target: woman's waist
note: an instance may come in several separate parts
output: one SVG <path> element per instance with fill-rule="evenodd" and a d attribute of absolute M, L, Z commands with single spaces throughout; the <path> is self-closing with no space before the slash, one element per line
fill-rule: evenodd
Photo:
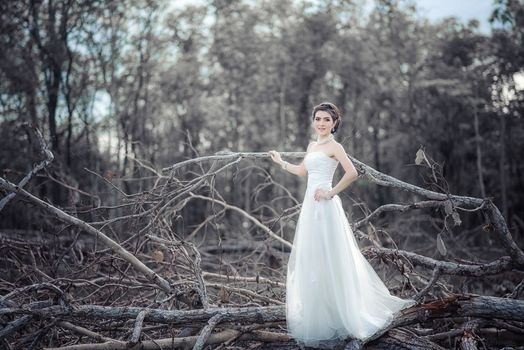
<path fill-rule="evenodd" d="M 307 183 L 307 187 L 308 189 L 312 188 L 316 189 L 319 188 L 328 189 L 328 190 L 332 189 L 332 180 L 322 180 L 312 179 L 308 179 Z"/>

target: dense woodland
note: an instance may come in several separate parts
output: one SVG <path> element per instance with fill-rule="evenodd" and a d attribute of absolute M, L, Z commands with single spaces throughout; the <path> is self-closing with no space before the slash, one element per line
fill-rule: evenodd
<path fill-rule="evenodd" d="M 524 344 L 524 6 L 524 0 L 493 0 L 490 33 L 481 32 L 478 21 L 464 23 L 454 17 L 430 23 L 410 0 L 376 0 L 370 8 L 363 0 L 290 1 L 207 0 L 184 6 L 167 0 L 0 1 L 0 348 L 120 349 L 213 348 L 298 348 L 285 334 L 285 281 L 286 265 L 306 180 L 289 174 L 270 161 L 267 151 L 276 148 L 288 161 L 299 164 L 313 135 L 310 126 L 312 106 L 328 100 L 340 107 L 344 117 L 335 138 L 344 146 L 362 176 L 340 195 L 362 249 L 395 295 L 415 297 L 422 303 L 368 343 L 348 342 L 346 348 L 451 349 L 507 349 Z"/>

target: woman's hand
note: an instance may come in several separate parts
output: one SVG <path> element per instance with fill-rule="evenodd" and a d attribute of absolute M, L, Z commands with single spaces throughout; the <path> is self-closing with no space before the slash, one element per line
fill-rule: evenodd
<path fill-rule="evenodd" d="M 327 200 L 331 200 L 332 198 L 331 194 L 330 194 L 329 190 L 327 190 L 319 188 L 318 190 L 317 188 L 314 194 L 314 197 L 316 201 L 320 201 L 322 199 Z"/>
<path fill-rule="evenodd" d="M 273 150 L 272 150 L 268 152 L 270 154 L 272 161 L 280 165 L 282 165 L 283 161 L 280 155 L 277 151 Z"/>

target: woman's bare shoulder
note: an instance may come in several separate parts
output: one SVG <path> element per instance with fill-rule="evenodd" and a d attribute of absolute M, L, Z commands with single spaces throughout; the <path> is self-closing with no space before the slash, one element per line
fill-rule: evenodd
<path fill-rule="evenodd" d="M 334 148 L 337 150 L 344 151 L 342 152 L 347 153 L 343 145 L 340 143 L 336 141 L 335 142 Z"/>

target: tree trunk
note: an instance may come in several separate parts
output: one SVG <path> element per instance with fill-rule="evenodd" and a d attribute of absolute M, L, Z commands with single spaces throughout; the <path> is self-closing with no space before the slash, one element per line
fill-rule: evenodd
<path fill-rule="evenodd" d="M 52 147 L 52 151 L 59 153 L 59 142 L 57 133 L 56 116 L 56 111 L 57 107 L 59 90 L 60 86 L 61 70 L 59 66 L 54 66 L 52 73 L 52 77 L 50 82 L 48 86 L 48 116 L 49 130 Z"/>
<path fill-rule="evenodd" d="M 481 137 L 479 129 L 479 121 L 478 110 L 475 105 L 474 112 L 474 120 L 475 136 L 476 146 L 477 162 L 477 167 L 479 186 L 482 199 L 486 197 L 483 176 L 482 156 L 481 145 Z"/>
<path fill-rule="evenodd" d="M 308 141 L 310 138 L 310 126 L 311 122 L 310 113 L 310 105 L 309 97 L 312 85 L 314 81 L 314 77 L 309 77 L 304 85 L 304 89 L 302 95 L 300 99 L 299 107 L 297 117 L 297 139 L 295 145 L 302 148 L 304 144 L 308 145 Z"/>
<path fill-rule="evenodd" d="M 507 195 L 506 172 L 506 149 L 505 145 L 506 135 L 506 115 L 502 114 L 500 117 L 500 128 L 499 151 L 499 164 L 500 180 L 501 190 L 502 210 L 504 217 L 507 218 L 508 210 Z"/>
<path fill-rule="evenodd" d="M 285 110 L 285 98 L 286 94 L 285 94 L 287 83 L 287 70 L 285 66 L 282 75 L 281 88 L 279 96 L 279 106 L 280 128 L 280 137 L 279 148 L 282 149 L 286 146 L 288 137 L 287 132 L 287 126 Z"/>

